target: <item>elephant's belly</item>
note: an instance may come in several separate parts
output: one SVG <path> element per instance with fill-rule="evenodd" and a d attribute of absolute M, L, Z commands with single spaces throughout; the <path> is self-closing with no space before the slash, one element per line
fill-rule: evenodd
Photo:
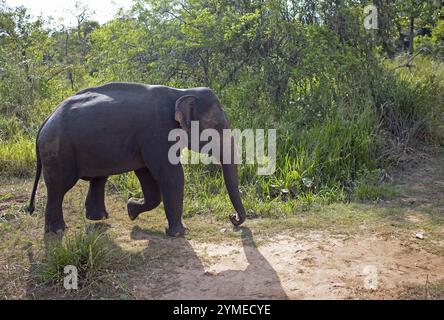
<path fill-rule="evenodd" d="M 100 153 L 92 152 L 88 154 L 79 155 L 77 165 L 79 178 L 90 178 L 114 175 L 136 170 L 146 166 L 140 156 L 129 154 L 113 154 L 108 152 Z"/>

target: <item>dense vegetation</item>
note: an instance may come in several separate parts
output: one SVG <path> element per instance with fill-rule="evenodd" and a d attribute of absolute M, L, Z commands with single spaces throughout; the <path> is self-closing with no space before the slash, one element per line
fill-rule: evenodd
<path fill-rule="evenodd" d="M 258 176 L 254 165 L 241 165 L 241 187 L 246 207 L 251 215 L 279 216 L 293 212 L 295 207 L 313 202 L 345 201 L 353 197 L 378 199 L 385 190 L 378 185 L 388 168 L 409 160 L 419 147 L 440 145 L 443 141 L 442 114 L 444 110 L 444 9 L 438 0 L 375 0 L 379 13 L 379 30 L 364 29 L 364 7 L 370 1 L 348 0 L 249 0 L 241 1 L 219 0 L 188 0 L 166 1 L 137 0 L 128 12 L 122 11 L 112 20 L 103 25 L 91 20 L 88 8 L 79 3 L 76 7 L 77 27 L 68 28 L 43 17 L 31 19 L 24 7 L 10 8 L 0 0 L 0 174 L 30 177 L 34 170 L 34 138 L 40 124 L 64 98 L 83 88 L 112 81 L 131 81 L 180 87 L 209 86 L 218 93 L 234 128 L 277 128 L 277 172 L 271 176 Z M 199 165 L 186 167 L 187 182 L 186 214 L 231 211 L 219 170 L 210 166 Z M 110 188 L 127 196 L 140 194 L 138 183 L 131 173 L 112 178 Z"/>

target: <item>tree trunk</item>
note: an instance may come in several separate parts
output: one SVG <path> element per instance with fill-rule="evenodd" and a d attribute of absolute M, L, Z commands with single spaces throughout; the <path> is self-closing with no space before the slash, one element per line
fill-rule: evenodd
<path fill-rule="evenodd" d="M 410 25 L 409 42 L 409 54 L 413 55 L 414 53 L 414 22 L 415 18 L 413 16 L 411 17 L 410 18 Z"/>

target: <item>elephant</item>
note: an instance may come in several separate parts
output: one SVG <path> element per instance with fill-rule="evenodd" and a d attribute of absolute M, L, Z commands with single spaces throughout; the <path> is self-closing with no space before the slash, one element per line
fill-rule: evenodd
<path fill-rule="evenodd" d="M 38 131 L 36 141 L 36 174 L 28 211 L 32 214 L 35 209 L 35 196 L 42 171 L 46 186 L 47 196 L 45 211 L 45 233 L 63 233 L 66 227 L 63 216 L 62 205 L 65 194 L 76 184 L 79 179 L 89 181 L 89 190 L 85 201 L 86 217 L 91 220 L 101 220 L 109 217 L 104 202 L 106 181 L 109 176 L 134 171 L 140 183 L 143 194 L 142 199 L 130 198 L 127 203 L 127 209 L 130 220 L 135 220 L 140 213 L 152 210 L 163 201 L 168 224 L 165 232 L 170 236 L 184 235 L 187 229 L 183 222 L 184 172 L 181 164 L 171 164 L 168 158 L 168 151 L 175 142 L 168 139 L 169 132 L 174 129 L 184 129 L 189 136 L 191 121 L 199 121 L 199 131 L 211 128 L 222 134 L 222 130 L 230 128 L 229 121 L 218 97 L 211 89 L 203 87 L 184 89 L 179 89 L 166 86 L 124 82 L 115 82 L 83 90 L 61 102 L 52 114 L 43 122 Z M 233 162 L 229 163 L 220 162 L 228 195 L 236 212 L 230 215 L 231 221 L 236 227 L 245 221 L 246 215 L 238 187 L 237 165 Z M 203 145 L 199 144 L 195 151 L 200 152 Z M 221 146 L 227 145 L 228 141 L 221 140 Z M 229 149 L 234 154 L 234 142 Z M 222 146 L 219 158 L 223 157 Z"/>

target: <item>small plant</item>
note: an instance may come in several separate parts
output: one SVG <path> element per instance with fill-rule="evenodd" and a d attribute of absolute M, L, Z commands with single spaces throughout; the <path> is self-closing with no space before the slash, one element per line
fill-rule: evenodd
<path fill-rule="evenodd" d="M 48 251 L 45 260 L 42 264 L 40 271 L 40 275 L 44 281 L 53 282 L 62 281 L 65 275 L 64 270 L 65 266 L 72 265 L 78 269 L 79 282 L 90 280 L 101 275 L 110 261 L 114 254 L 113 250 L 108 245 L 107 239 L 103 232 L 95 230 L 94 231 L 85 233 L 77 233 L 74 237 L 66 239 L 64 242 L 58 242 L 52 245 Z"/>

